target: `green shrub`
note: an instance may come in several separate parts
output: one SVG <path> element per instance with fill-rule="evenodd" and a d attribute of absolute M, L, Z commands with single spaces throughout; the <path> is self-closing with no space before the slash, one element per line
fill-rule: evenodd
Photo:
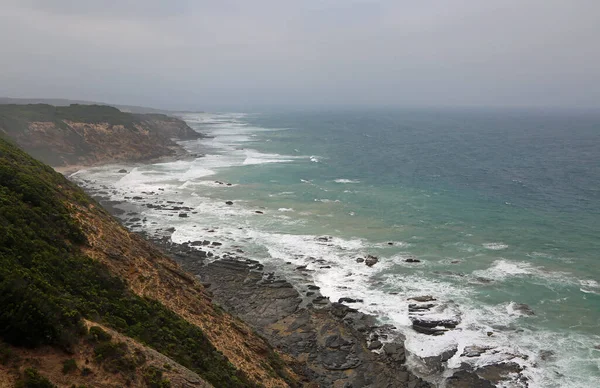
<path fill-rule="evenodd" d="M 78 369 L 76 362 L 74 359 L 68 359 L 63 362 L 63 366 L 62 370 L 63 374 L 67 374 L 72 372 Z"/>
<path fill-rule="evenodd" d="M 149 388 L 170 388 L 171 384 L 169 380 L 163 377 L 163 372 L 159 369 L 155 367 L 151 366 L 144 371 L 144 381 Z"/>
<path fill-rule="evenodd" d="M 88 340 L 91 342 L 103 342 L 110 341 L 113 337 L 99 326 L 93 326 L 89 328 Z"/>
<path fill-rule="evenodd" d="M 22 378 L 16 383 L 15 388 L 56 388 L 56 386 L 49 381 L 46 377 L 40 375 L 36 369 L 32 368 L 28 368 L 24 370 Z"/>

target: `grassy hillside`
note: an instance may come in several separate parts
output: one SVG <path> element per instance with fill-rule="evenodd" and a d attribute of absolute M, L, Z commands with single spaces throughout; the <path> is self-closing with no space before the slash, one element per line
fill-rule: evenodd
<path fill-rule="evenodd" d="M 84 319 L 100 323 L 153 348 L 195 372 L 214 385 L 221 387 L 243 387 L 256 385 L 246 374 L 237 369 L 213 345 L 202 330 L 156 300 L 141 296 L 133 292 L 125 281 L 104 263 L 85 254 L 91 249 L 90 234 L 83 230 L 73 215 L 73 208 L 97 209 L 97 205 L 80 190 L 51 168 L 35 160 L 7 141 L 0 139 L 0 339 L 7 344 L 19 347 L 34 348 L 47 345 L 70 352 L 81 339 L 89 336 Z M 119 354 L 118 349 L 107 347 L 104 351 Z M 113 120 L 121 120 L 117 113 Z M 114 261 L 125 260 L 115 256 Z M 135 368 L 135 363 L 126 367 Z M 122 240 L 117 244 L 128 244 Z"/>

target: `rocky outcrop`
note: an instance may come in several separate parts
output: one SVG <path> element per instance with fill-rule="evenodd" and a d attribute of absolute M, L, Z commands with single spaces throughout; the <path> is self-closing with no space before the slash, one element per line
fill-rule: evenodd
<path fill-rule="evenodd" d="M 276 348 L 294 359 L 302 373 L 316 386 L 329 387 L 408 387 L 423 388 L 431 386 L 410 373 L 405 366 L 405 350 L 402 342 L 382 343 L 380 339 L 386 337 L 385 328 L 380 327 L 376 319 L 340 303 L 332 303 L 319 293 L 318 287 L 309 284 L 302 290 L 296 289 L 288 282 L 272 273 L 264 273 L 261 263 L 227 253 L 225 258 L 209 263 L 196 259 L 197 254 L 177 255 L 178 261 L 189 271 L 196 274 L 207 287 L 213 298 L 228 311 L 238 316 L 260 333 Z M 180 251 L 180 246 L 170 244 L 165 239 L 164 246 L 173 252 Z"/>

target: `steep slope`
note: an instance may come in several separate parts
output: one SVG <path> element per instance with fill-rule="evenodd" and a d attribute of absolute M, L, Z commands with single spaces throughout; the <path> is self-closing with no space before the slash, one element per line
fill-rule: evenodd
<path fill-rule="evenodd" d="M 161 114 L 134 114 L 122 112 L 110 106 L 92 105 L 71 105 L 67 107 L 38 104 L 36 105 L 0 105 L 0 134 L 11 139 L 35 157 L 53 166 L 78 165 L 89 165 L 114 162 L 146 160 L 175 154 L 182 149 L 170 138 L 193 139 L 202 137 L 181 120 Z"/>
<path fill-rule="evenodd" d="M 269 387 L 297 385 L 298 378 L 269 346 L 242 322 L 215 307 L 200 283 L 142 238 L 127 231 L 83 192 L 49 167 L 33 159 L 13 145 L 0 138 L 0 339 L 12 348 L 51 349 L 50 354 L 75 354 L 89 335 L 87 320 L 102 324 L 143 345 L 155 350 L 216 386 L 243 387 L 260 385 Z M 143 384 L 146 365 L 131 360 L 115 371 L 137 384 Z M 20 360 L 9 360 L 9 369 L 18 376 L 31 363 L 24 358 Z M 117 345 L 106 346 L 114 354 L 120 354 L 119 359 L 126 358 Z"/>

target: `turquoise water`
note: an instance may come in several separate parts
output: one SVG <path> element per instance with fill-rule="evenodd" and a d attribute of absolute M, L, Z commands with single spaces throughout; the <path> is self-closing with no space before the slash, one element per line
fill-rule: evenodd
<path fill-rule="evenodd" d="M 533 387 L 595 387 L 600 377 L 600 302 L 600 115 L 590 113 L 506 111 L 354 111 L 245 114 L 184 115 L 192 127 L 215 136 L 211 139 L 183 144 L 191 150 L 208 154 L 198 160 L 137 167 L 123 178 L 110 169 L 93 169 L 77 175 L 124 191 L 121 195 L 162 187 L 167 198 L 177 198 L 196 208 L 202 217 L 167 221 L 148 210 L 147 217 L 161 225 L 175 225 L 174 241 L 196 240 L 201 230 L 217 227 L 217 236 L 231 246 L 242 244 L 249 253 L 301 282 L 302 278 L 284 263 L 306 264 L 315 271 L 308 276 L 333 300 L 346 295 L 366 300 L 356 307 L 378 315 L 407 336 L 407 347 L 417 356 L 428 356 L 454 345 L 460 351 L 447 363 L 450 369 L 465 361 L 477 365 L 508 359 L 527 367 L 525 373 Z M 458 329 L 435 338 L 411 331 L 406 297 L 431 294 L 448 303 L 448 310 L 462 317 Z M 460 356 L 463 347 L 474 344 L 493 346 L 494 350 L 472 360 Z M 374 253 L 381 261 L 371 269 L 355 261 L 356 257 Z M 536 314 L 527 317 L 514 309 L 514 303 L 526 303 Z M 325 235 L 334 237 L 329 244 L 318 243 L 314 238 Z M 331 268 L 322 268 L 310 259 L 323 258 Z M 417 371 L 423 368 L 415 357 L 411 362 Z M 416 258 L 421 263 L 405 263 L 407 257 Z M 232 186 L 220 185 L 214 181 L 231 182 Z M 234 208 L 222 203 L 234 199 Z M 540 357 L 546 351 L 554 352 L 550 357 Z"/>

